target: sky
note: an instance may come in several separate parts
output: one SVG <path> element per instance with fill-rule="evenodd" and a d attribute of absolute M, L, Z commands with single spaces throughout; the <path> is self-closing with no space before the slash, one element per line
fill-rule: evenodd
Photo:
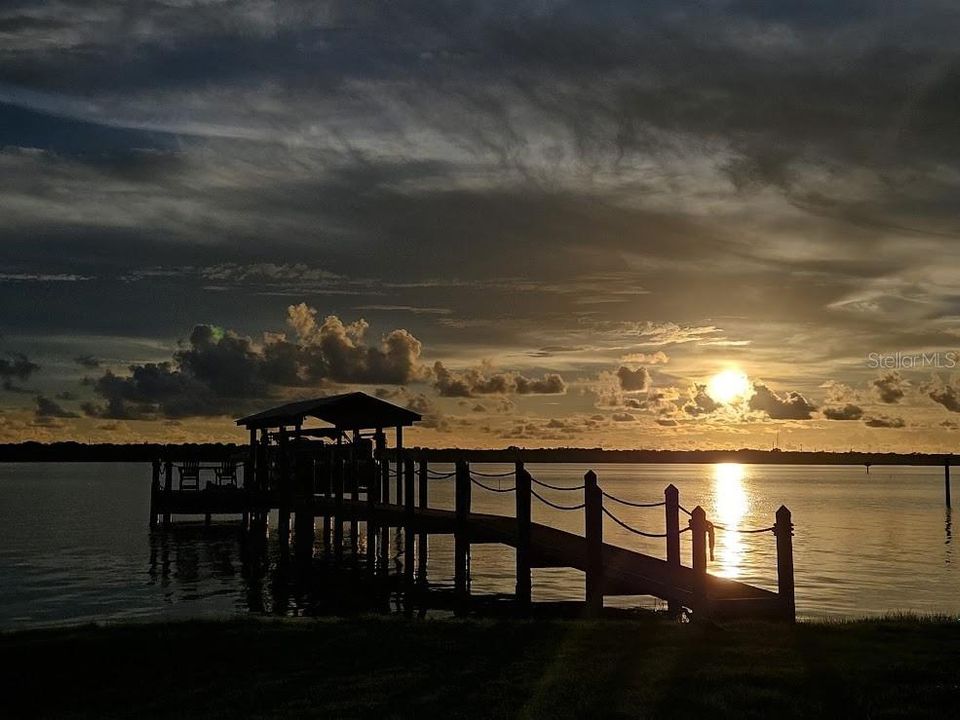
<path fill-rule="evenodd" d="M 694 2 L 426 1 L 274 2 L 246 0 L 10 0 L 0 10 L 0 440 L 189 441 L 242 439 L 231 419 L 284 401 L 362 389 L 423 414 L 407 443 L 449 447 L 770 448 L 953 451 L 960 426 L 960 8 L 953 2 Z"/>

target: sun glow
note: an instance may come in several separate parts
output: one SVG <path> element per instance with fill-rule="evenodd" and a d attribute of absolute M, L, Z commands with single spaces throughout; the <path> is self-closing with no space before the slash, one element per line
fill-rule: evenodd
<path fill-rule="evenodd" d="M 733 369 L 727 369 L 716 374 L 707 383 L 707 394 L 716 402 L 722 404 L 729 404 L 747 396 L 750 389 L 750 383 L 747 377 L 743 372 Z"/>

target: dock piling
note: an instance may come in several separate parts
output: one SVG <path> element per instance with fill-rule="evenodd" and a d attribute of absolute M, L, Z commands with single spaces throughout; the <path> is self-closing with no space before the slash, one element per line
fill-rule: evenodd
<path fill-rule="evenodd" d="M 951 491 L 950 468 L 950 462 L 949 458 L 944 460 L 944 477 L 945 499 L 945 504 L 947 508 L 951 508 Z"/>
<path fill-rule="evenodd" d="M 455 591 L 457 607 L 462 610 L 468 596 L 468 569 L 469 555 L 468 518 L 470 513 L 471 497 L 471 487 L 468 462 L 459 460 L 456 465 L 455 484 L 455 508 L 456 516 L 455 539 Z"/>
<path fill-rule="evenodd" d="M 707 523 L 705 512 L 702 507 L 698 505 L 692 511 L 689 523 L 692 537 L 692 567 L 695 573 L 694 592 L 696 606 L 694 612 L 701 611 L 705 614 L 708 614 L 707 581 Z"/>
<path fill-rule="evenodd" d="M 530 544 L 531 520 L 531 479 L 522 462 L 517 462 L 515 466 L 515 496 L 517 528 L 516 567 L 516 599 L 522 610 L 528 610 L 532 596 L 531 575 Z"/>
<path fill-rule="evenodd" d="M 793 548 L 793 527 L 791 511 L 786 507 L 782 506 L 777 510 L 774 530 L 776 537 L 778 585 L 778 592 L 783 608 L 784 618 L 792 622 L 795 620 L 795 598 Z"/>
<path fill-rule="evenodd" d="M 679 491 L 673 484 L 669 484 L 664 491 L 665 513 L 666 553 L 667 562 L 671 567 L 679 568 L 681 564 L 680 551 L 679 504 Z M 668 609 L 672 614 L 680 611 L 682 605 L 676 600 L 668 600 Z"/>
<path fill-rule="evenodd" d="M 603 607 L 603 501 L 602 494 L 597 482 L 597 474 L 591 470 L 584 475 L 585 530 L 586 542 L 586 608 L 588 616 L 597 617 L 602 613 Z"/>
<path fill-rule="evenodd" d="M 158 497 L 160 490 L 160 479 L 161 465 L 160 461 L 155 459 L 152 463 L 151 494 L 150 495 L 150 509 L 149 526 L 151 529 L 156 527 L 158 523 L 158 512 L 157 507 Z"/>
<path fill-rule="evenodd" d="M 163 524 L 164 528 L 169 527 L 171 516 L 170 507 L 171 507 L 173 488 L 173 462 L 167 459 L 164 466 L 165 478 Z"/>

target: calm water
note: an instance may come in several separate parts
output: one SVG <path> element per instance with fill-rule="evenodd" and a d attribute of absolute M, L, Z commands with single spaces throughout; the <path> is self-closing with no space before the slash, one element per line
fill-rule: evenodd
<path fill-rule="evenodd" d="M 298 613 L 304 609 L 290 594 L 275 537 L 267 539 L 267 553 L 252 559 L 233 522 L 222 521 L 207 529 L 196 523 L 179 525 L 167 533 L 147 530 L 150 467 L 142 464 L 0 464 L 0 628 L 15 628 L 131 618 L 218 616 L 249 612 Z M 781 502 L 791 508 L 796 526 L 795 554 L 798 613 L 804 617 L 849 617 L 904 610 L 960 615 L 960 575 L 953 560 L 951 518 L 944 505 L 940 468 L 874 468 L 869 476 L 862 468 L 713 465 L 611 465 L 596 467 L 602 487 L 613 494 L 636 501 L 659 501 L 668 482 L 678 486 L 684 507 L 704 506 L 709 518 L 728 527 L 767 527 Z M 718 531 L 713 573 L 776 589 L 775 546 L 772 534 L 746 535 Z M 512 593 L 514 550 L 497 546 L 474 546 L 471 559 L 472 593 Z M 575 570 L 534 570 L 534 600 L 582 600 L 584 576 Z M 430 538 L 428 576 L 432 586 L 453 585 L 452 537 Z M 606 521 L 605 540 L 663 558 L 665 541 L 638 537 Z M 586 467 L 574 465 L 530 465 L 534 477 L 555 485 L 580 485 Z M 663 532 L 663 510 L 607 505 L 626 522 L 649 532 Z M 533 501 L 533 520 L 583 533 L 582 512 L 562 512 Z M 474 488 L 475 511 L 513 514 L 513 494 L 494 495 Z M 431 506 L 452 508 L 452 481 L 431 481 Z M 652 598 L 607 598 L 607 605 L 659 607 Z M 580 503 L 582 493 L 539 490 L 557 503 Z M 507 466 L 475 465 L 475 469 L 496 473 Z M 689 565 L 689 534 L 684 534 L 684 563 Z"/>

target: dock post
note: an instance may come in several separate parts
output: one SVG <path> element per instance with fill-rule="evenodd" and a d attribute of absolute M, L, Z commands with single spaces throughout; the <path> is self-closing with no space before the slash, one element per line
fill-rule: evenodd
<path fill-rule="evenodd" d="M 167 460 L 164 466 L 165 476 L 164 499 L 163 525 L 165 528 L 169 526 L 171 518 L 171 514 L 170 510 L 172 502 L 173 482 L 173 461 Z"/>
<path fill-rule="evenodd" d="M 404 574 L 408 587 L 412 586 L 414 575 L 415 551 L 415 535 L 413 526 L 414 520 L 415 503 L 413 479 L 414 473 L 414 462 L 412 458 L 408 458 L 403 461 L 405 482 L 403 487 L 404 493 L 403 499 L 405 510 L 404 545 L 404 561 L 403 566 Z"/>
<path fill-rule="evenodd" d="M 342 557 L 343 547 L 343 503 L 344 481 L 344 463 L 343 458 L 339 453 L 332 465 L 334 489 L 334 552 L 337 561 Z"/>
<path fill-rule="evenodd" d="M 386 450 L 386 434 L 382 428 L 377 428 L 376 434 L 377 442 L 377 455 L 379 459 L 379 486 L 381 493 L 381 502 L 385 505 L 390 505 L 390 488 L 389 461 Z M 380 553 L 382 562 L 381 571 L 385 576 L 389 573 L 390 531 L 389 525 L 385 524 L 379 528 L 379 536 Z"/>
<path fill-rule="evenodd" d="M 950 462 L 949 458 L 944 460 L 944 477 L 945 499 L 945 504 L 947 508 L 951 508 L 951 491 L 950 468 Z"/>
<path fill-rule="evenodd" d="M 160 489 L 160 479 L 161 465 L 160 461 L 155 459 L 152 463 L 151 492 L 150 497 L 150 509 L 149 526 L 151 529 L 156 527 L 158 523 L 158 519 L 157 502 Z"/>
<path fill-rule="evenodd" d="M 455 486 L 455 503 L 456 515 L 455 538 L 455 593 L 458 610 L 463 610 L 468 596 L 468 577 L 469 549 L 468 526 L 471 500 L 469 466 L 466 461 L 457 461 L 456 465 Z"/>
<path fill-rule="evenodd" d="M 795 596 L 793 550 L 793 527 L 791 511 L 786 507 L 782 505 L 776 512 L 775 530 L 777 549 L 778 593 L 781 600 L 785 619 L 794 622 L 796 613 L 795 606 Z"/>
<path fill-rule="evenodd" d="M 698 505 L 693 509 L 689 522 L 692 538 L 692 566 L 694 573 L 694 596 L 696 605 L 694 612 L 702 612 L 703 616 L 709 615 L 707 592 L 707 523 L 705 512 L 702 507 Z"/>
<path fill-rule="evenodd" d="M 603 613 L 603 587 L 604 583 L 603 572 L 603 517 L 602 494 L 597 484 L 597 474 L 591 470 L 584 475 L 585 532 L 586 548 L 586 609 L 589 617 L 598 617 Z"/>
<path fill-rule="evenodd" d="M 417 583 L 424 586 L 426 582 L 426 576 L 428 541 L 428 534 L 422 530 L 417 537 Z M 426 460 L 422 459 L 419 461 L 418 476 L 418 498 L 417 496 L 418 507 L 422 510 L 426 510 L 428 506 L 428 465 Z"/>
<path fill-rule="evenodd" d="M 669 484 L 664 490 L 665 512 L 666 556 L 668 565 L 672 568 L 679 568 L 681 564 L 680 551 L 679 504 L 679 491 L 673 484 Z M 681 606 L 678 600 L 672 599 L 668 601 L 668 612 L 675 614 L 680 612 Z"/>
<path fill-rule="evenodd" d="M 516 600 L 522 611 L 528 611 L 532 596 L 530 548 L 531 518 L 531 479 L 522 462 L 517 462 L 515 466 L 515 492 L 517 531 L 516 562 Z"/>

